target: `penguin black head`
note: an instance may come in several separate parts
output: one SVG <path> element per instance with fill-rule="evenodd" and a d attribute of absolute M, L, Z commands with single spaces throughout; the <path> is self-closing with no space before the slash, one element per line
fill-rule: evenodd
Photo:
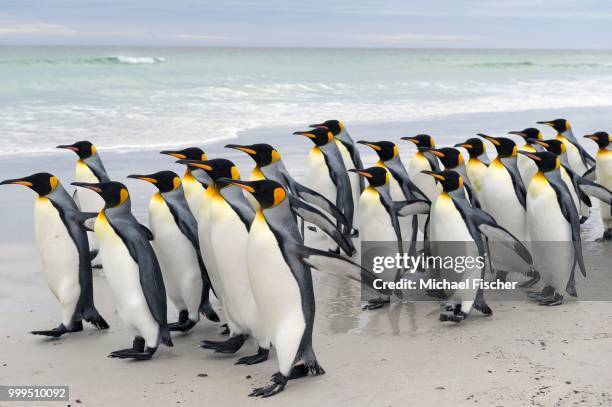
<path fill-rule="evenodd" d="M 188 165 L 189 167 L 202 169 L 217 183 L 221 186 L 226 186 L 228 185 L 220 180 L 223 178 L 227 178 L 236 180 L 240 180 L 240 174 L 237 168 L 232 161 L 221 158 L 219 159 L 215 159 L 203 161 L 185 160 L 178 160 L 177 162 Z"/>
<path fill-rule="evenodd" d="M 551 127 L 556 130 L 559 134 L 563 133 L 571 128 L 569 122 L 565 119 L 554 119 L 556 120 L 548 121 L 538 121 L 537 124 L 543 124 Z"/>
<path fill-rule="evenodd" d="M 363 144 L 373 149 L 377 154 L 380 160 L 383 162 L 390 160 L 398 155 L 398 150 L 397 146 L 393 143 L 389 141 L 384 141 L 372 142 L 360 140 L 356 142 L 362 144 Z"/>
<path fill-rule="evenodd" d="M 165 150 L 160 152 L 160 154 L 169 155 L 174 157 L 178 159 L 197 160 L 207 160 L 207 156 L 203 150 L 197 147 L 191 147 L 180 150 Z"/>
<path fill-rule="evenodd" d="M 584 138 L 589 138 L 596 142 L 598 145 L 600 149 L 605 149 L 610 143 L 610 138 L 608 133 L 606 132 L 600 131 L 602 132 L 597 132 L 591 135 L 585 135 Z"/>
<path fill-rule="evenodd" d="M 309 125 L 310 128 L 324 127 L 328 128 L 332 133 L 334 136 L 337 135 L 343 131 L 345 127 L 342 121 L 337 120 L 333 119 L 334 120 L 328 120 L 322 123 Z"/>
<path fill-rule="evenodd" d="M 8 179 L 1 182 L 0 181 L 0 185 L 4 185 L 13 184 L 26 186 L 33 190 L 41 196 L 45 196 L 54 191 L 59 183 L 58 179 L 53 175 L 49 173 L 37 173 L 23 178 L 13 179 Z"/>
<path fill-rule="evenodd" d="M 417 146 L 418 147 L 435 148 L 435 143 L 434 138 L 426 134 L 419 134 L 419 135 L 412 137 L 401 137 L 402 140 L 406 140 L 411 142 Z"/>
<path fill-rule="evenodd" d="M 444 192 L 451 192 L 461 188 L 463 186 L 463 182 L 462 178 L 460 174 L 454 171 L 450 170 L 446 170 L 444 171 L 420 171 L 423 173 L 431 176 L 435 178 L 442 185 Z"/>
<path fill-rule="evenodd" d="M 541 172 L 547 172 L 552 171 L 560 167 L 560 161 L 557 155 L 553 153 L 548 151 L 538 152 L 531 152 L 519 151 L 519 153 L 528 157 L 534 161 Z"/>
<path fill-rule="evenodd" d="M 350 169 L 349 172 L 353 172 L 358 174 L 364 177 L 368 180 L 369 185 L 373 187 L 380 187 L 386 185 L 389 181 L 389 173 L 386 169 L 382 167 L 375 166 L 365 169 Z"/>
<path fill-rule="evenodd" d="M 501 137 L 494 137 L 483 134 L 478 134 L 478 136 L 482 137 L 491 142 L 495 147 L 499 157 L 511 157 L 516 156 L 518 149 L 515 142 L 509 138 Z"/>
<path fill-rule="evenodd" d="M 96 148 L 91 142 L 87 141 L 79 141 L 75 143 L 70 145 L 59 145 L 55 148 L 67 149 L 74 152 L 78 155 L 80 159 L 86 159 L 96 154 Z"/>
<path fill-rule="evenodd" d="M 170 192 L 180 187 L 181 183 L 179 176 L 175 173 L 171 171 L 161 171 L 156 173 L 145 175 L 128 175 L 127 178 L 138 179 L 154 184 L 158 188 L 161 193 Z"/>
<path fill-rule="evenodd" d="M 464 163 L 463 157 L 461 153 L 458 149 L 450 147 L 443 147 L 445 148 L 433 149 L 428 149 L 431 153 L 439 158 L 440 162 L 444 165 L 445 169 L 450 169 L 455 168 L 460 165 Z"/>
<path fill-rule="evenodd" d="M 248 145 L 243 145 L 229 144 L 224 147 L 230 148 L 242 151 L 246 153 L 254 160 L 258 167 L 264 167 L 280 160 L 281 157 L 277 150 L 270 145 L 265 143 L 260 143 L 256 144 Z"/>
<path fill-rule="evenodd" d="M 462 143 L 458 143 L 453 147 L 462 147 L 466 149 L 471 159 L 472 158 L 477 158 L 481 155 L 486 151 L 486 147 L 484 143 L 480 139 L 476 138 L 470 138 Z"/>
<path fill-rule="evenodd" d="M 565 145 L 562 141 L 555 139 L 548 139 L 546 140 L 537 140 L 536 143 L 545 147 L 547 151 L 554 153 L 556 155 L 561 155 L 565 153 L 566 151 Z"/>
<path fill-rule="evenodd" d="M 270 180 L 244 181 L 226 178 L 221 181 L 227 182 L 229 184 L 237 186 L 251 193 L 258 202 L 262 209 L 266 209 L 274 207 L 283 202 L 286 197 L 286 191 L 278 182 Z"/>
<path fill-rule="evenodd" d="M 89 189 L 99 194 L 105 202 L 105 208 L 114 208 L 122 205 L 129 200 L 129 193 L 124 184 L 114 181 L 98 183 L 89 183 L 73 182 L 72 185 Z"/>
<path fill-rule="evenodd" d="M 532 142 L 536 140 L 541 140 L 542 138 L 542 134 L 540 130 L 536 128 L 526 128 L 526 129 L 519 131 L 509 131 L 508 134 L 518 135 L 519 136 L 525 139 L 526 142 L 528 143 Z"/>
<path fill-rule="evenodd" d="M 333 139 L 333 135 L 331 131 L 326 127 L 320 126 L 307 131 L 297 131 L 292 134 L 298 135 L 302 135 L 310 138 L 314 142 L 316 146 L 322 146 L 327 144 Z"/>

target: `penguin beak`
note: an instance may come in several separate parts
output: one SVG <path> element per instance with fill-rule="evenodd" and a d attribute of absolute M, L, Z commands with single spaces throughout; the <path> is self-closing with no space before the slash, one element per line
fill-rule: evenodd
<path fill-rule="evenodd" d="M 59 145 L 55 147 L 59 149 L 65 149 L 70 150 L 77 153 L 79 152 L 79 148 L 73 145 Z"/>
<path fill-rule="evenodd" d="M 480 133 L 477 134 L 477 135 L 489 141 L 496 146 L 500 146 L 501 144 L 496 138 Z"/>
<path fill-rule="evenodd" d="M 438 157 L 443 158 L 445 157 L 445 154 L 437 150 L 433 149 L 429 149 L 429 151 L 433 154 Z"/>
<path fill-rule="evenodd" d="M 536 155 L 525 151 L 518 151 L 518 153 L 526 156 L 535 161 L 541 161 L 542 159 Z"/>
<path fill-rule="evenodd" d="M 251 186 L 250 186 L 248 181 L 245 181 L 233 180 L 229 178 L 220 178 L 219 181 L 226 183 L 230 185 L 233 185 L 243 189 L 250 193 L 255 193 L 255 189 Z"/>
<path fill-rule="evenodd" d="M 8 179 L 0 182 L 0 185 L 7 185 L 12 184 L 21 185 L 29 187 L 33 186 L 32 182 L 26 180 L 26 178 L 22 178 L 18 179 Z"/>
<path fill-rule="evenodd" d="M 102 188 L 99 187 L 99 184 L 95 183 L 94 183 L 73 182 L 72 181 L 71 185 L 84 188 L 89 189 L 97 193 L 102 193 Z"/>
<path fill-rule="evenodd" d="M 373 149 L 377 151 L 379 151 L 383 149 L 379 146 L 373 143 L 362 140 L 359 141 L 357 141 L 357 143 L 362 144 L 368 146 Z"/>
<path fill-rule="evenodd" d="M 457 143 L 459 144 L 455 144 L 454 147 L 462 147 L 469 150 L 470 149 L 474 148 L 473 147 L 472 145 L 464 143 Z"/>
<path fill-rule="evenodd" d="M 127 178 L 136 179 L 138 179 L 149 182 L 153 184 L 155 184 L 159 182 L 154 178 L 149 175 L 138 175 L 132 174 L 134 175 L 128 175 Z"/>
<path fill-rule="evenodd" d="M 308 127 L 313 128 L 321 127 L 324 126 L 324 123 L 320 123 L 316 124 L 312 124 L 308 125 Z"/>
<path fill-rule="evenodd" d="M 311 139 L 313 139 L 317 137 L 313 134 L 307 131 L 297 131 L 292 134 L 297 135 L 302 135 Z"/>
<path fill-rule="evenodd" d="M 367 178 L 371 178 L 374 176 L 368 172 L 364 170 L 358 169 L 350 169 L 347 171 L 351 172 L 356 173 Z"/>
<path fill-rule="evenodd" d="M 256 155 L 257 153 L 256 151 L 246 146 L 236 145 L 238 144 L 229 144 L 225 145 L 225 148 L 229 148 L 242 151 L 250 155 Z"/>
<path fill-rule="evenodd" d="M 555 125 L 551 122 L 547 121 L 538 121 L 535 123 L 540 124 L 546 125 L 552 127 Z"/>
<path fill-rule="evenodd" d="M 438 173 L 433 171 L 423 170 L 421 173 L 429 175 L 437 179 L 437 180 L 444 181 L 445 179 L 445 177 Z"/>
<path fill-rule="evenodd" d="M 411 142 L 416 145 L 420 144 L 419 143 L 419 140 L 415 138 L 411 137 L 403 137 L 399 138 L 402 140 L 406 140 Z"/>
<path fill-rule="evenodd" d="M 183 154 L 178 151 L 164 150 L 165 151 L 161 151 L 160 154 L 169 155 L 179 159 L 184 159 L 188 158 Z"/>
<path fill-rule="evenodd" d="M 597 142 L 598 140 L 599 142 L 599 137 L 595 135 L 585 135 L 582 137 L 586 138 L 591 139 Z"/>
<path fill-rule="evenodd" d="M 520 131 L 509 131 L 508 134 L 511 134 L 516 135 L 522 137 L 526 139 L 527 137 L 527 136 L 524 132 Z"/>
<path fill-rule="evenodd" d="M 545 142 L 540 140 L 530 139 L 530 141 L 532 141 L 547 148 L 551 146 L 549 144 Z"/>
<path fill-rule="evenodd" d="M 201 161 L 195 160 L 180 159 L 175 162 L 186 165 L 193 168 L 199 168 L 208 171 L 212 171 L 213 167 Z"/>

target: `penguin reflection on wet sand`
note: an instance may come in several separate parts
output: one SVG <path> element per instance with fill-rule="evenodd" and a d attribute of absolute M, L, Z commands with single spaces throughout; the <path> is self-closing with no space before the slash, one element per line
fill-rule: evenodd
<path fill-rule="evenodd" d="M 38 173 L 27 177 L 1 181 L 0 185 L 13 184 L 27 186 L 38 194 L 34 208 L 35 235 L 47 284 L 50 290 L 60 303 L 62 310 L 62 322 L 58 327 L 50 330 L 35 331 L 31 334 L 58 337 L 66 333 L 83 331 L 82 319 L 89 322 L 99 329 L 107 329 L 109 326 L 96 309 L 94 305 L 92 273 L 90 255 L 87 236 L 82 226 L 82 222 L 96 214 L 81 213 L 73 200 L 56 177 L 48 173 Z"/>
<path fill-rule="evenodd" d="M 151 359 L 161 341 L 168 346 L 173 346 L 167 323 L 167 312 L 166 293 L 162 275 L 158 261 L 150 242 L 153 238 L 152 232 L 138 222 L 131 212 L 130 196 L 126 187 L 120 182 L 88 183 L 74 182 L 73 185 L 91 190 L 99 194 L 105 200 L 105 205 L 96 218 L 94 225 L 94 230 L 100 244 L 100 252 L 105 274 L 113 295 L 119 316 L 135 336 L 132 347 L 112 352 L 108 357 L 144 360 Z"/>
<path fill-rule="evenodd" d="M 593 134 L 583 136 L 596 142 L 598 146 L 598 150 L 596 155 L 595 178 L 596 182 L 609 189 L 612 190 L 612 147 L 609 133 L 605 132 L 597 132 Z M 600 212 L 604 229 L 603 237 L 597 240 L 604 241 L 608 241 L 612 240 L 612 207 L 604 203 L 600 203 Z"/>
<path fill-rule="evenodd" d="M 260 310 L 266 329 L 277 354 L 279 371 L 272 376 L 272 384 L 256 389 L 249 395 L 254 396 L 270 397 L 282 391 L 289 380 L 303 377 L 309 374 L 320 375 L 326 373 L 318 362 L 313 347 L 312 341 L 315 307 L 311 268 L 345 276 L 360 281 L 363 274 L 365 284 L 372 284 L 375 276 L 339 255 L 306 247 L 302 243 L 297 223 L 291 210 L 286 191 L 279 183 L 270 180 L 252 181 L 243 181 L 229 179 L 225 181 L 240 187 L 253 194 L 258 201 L 260 206 L 250 230 L 247 248 L 247 259 L 248 271 L 258 309 Z"/>
<path fill-rule="evenodd" d="M 208 185 L 211 181 L 207 174 L 202 169 L 193 169 L 186 165 L 186 170 L 181 178 L 181 182 L 186 200 L 193 215 L 197 216 L 205 189 L 204 184 Z M 207 156 L 203 150 L 197 147 L 189 147 L 181 150 L 165 150 L 160 152 L 160 154 L 168 155 L 178 159 L 199 160 L 207 160 Z"/>
<path fill-rule="evenodd" d="M 161 268 L 168 296 L 179 312 L 179 322 L 169 324 L 170 331 L 188 331 L 198 322 L 200 312 L 212 321 L 218 322 L 219 318 L 210 303 L 209 297 L 211 285 L 200 251 L 198 238 L 196 221 L 189 208 L 183 189 L 181 181 L 177 174 L 171 171 L 162 171 L 147 175 L 129 175 L 128 178 L 139 179 L 153 184 L 159 191 L 152 196 L 149 206 L 149 224 L 154 237 L 152 244 L 155 249 Z"/>
<path fill-rule="evenodd" d="M 445 256 L 449 255 L 456 256 L 468 256 L 484 258 L 486 253 L 486 245 L 482 235 L 501 242 L 515 252 L 530 268 L 533 263 L 530 253 L 520 241 L 508 231 L 502 227 L 487 213 L 475 207 L 471 206 L 465 195 L 462 177 L 456 171 L 423 171 L 428 175 L 439 181 L 443 187 L 443 191 L 432 204 L 430 212 L 429 233 L 432 255 Z M 472 307 L 486 315 L 491 315 L 492 311 L 485 302 L 483 289 L 474 289 L 470 283 L 470 288 L 447 293 L 448 299 L 445 303 L 444 311 L 440 315 L 440 321 L 460 322 L 469 316 Z M 473 279 L 484 278 L 485 267 L 476 266 L 472 269 L 467 269 L 461 277 Z M 443 271 L 447 278 L 453 279 L 457 277 L 457 272 L 453 269 Z"/>

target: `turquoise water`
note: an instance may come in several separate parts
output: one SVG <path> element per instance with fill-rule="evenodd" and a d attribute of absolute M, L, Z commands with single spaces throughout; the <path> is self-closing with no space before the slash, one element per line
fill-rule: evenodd
<path fill-rule="evenodd" d="M 152 147 L 196 143 L 235 137 L 239 131 L 262 127 L 306 124 L 335 117 L 351 122 L 414 121 L 459 113 L 518 111 L 531 109 L 612 106 L 612 51 L 387 50 L 365 49 L 250 49 L 194 48 L 0 47 L 0 155 L 28 152 L 50 151 L 57 144 L 88 138 L 101 147 L 112 149 Z"/>

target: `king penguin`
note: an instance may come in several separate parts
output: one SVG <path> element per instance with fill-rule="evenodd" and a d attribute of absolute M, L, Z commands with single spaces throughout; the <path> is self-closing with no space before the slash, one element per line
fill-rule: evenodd
<path fill-rule="evenodd" d="M 286 192 L 280 184 L 272 180 L 250 181 L 233 180 L 227 180 L 255 195 L 259 203 L 259 209 L 250 230 L 247 248 L 248 271 L 257 305 L 261 311 L 266 328 L 277 355 L 279 371 L 272 376 L 272 384 L 256 389 L 249 395 L 267 397 L 272 396 L 282 391 L 290 379 L 294 379 L 308 375 L 320 375 L 326 373 L 318 362 L 313 348 L 312 339 L 315 311 L 315 305 L 311 268 L 322 269 L 333 274 L 339 274 L 360 281 L 363 275 L 365 283 L 371 284 L 374 276 L 355 264 L 336 254 L 309 248 L 303 245 L 297 223 L 291 211 Z"/>
<path fill-rule="evenodd" d="M 27 177 L 2 181 L 0 185 L 13 184 L 27 186 L 38 194 L 34 208 L 35 232 L 38 249 L 42 260 L 42 265 L 48 287 L 60 303 L 62 311 L 62 322 L 58 327 L 50 330 L 35 331 L 31 334 L 58 337 L 69 332 L 83 331 L 82 319 L 89 322 L 99 329 L 107 329 L 109 326 L 96 309 L 94 304 L 91 262 L 87 236 L 82 226 L 83 220 L 96 214 L 82 214 L 73 200 L 56 177 L 48 173 L 38 173 Z"/>
<path fill-rule="evenodd" d="M 521 137 L 525 140 L 525 144 L 519 147 L 519 151 L 535 152 L 544 150 L 536 142 L 542 139 L 542 135 L 539 129 L 533 128 L 527 128 L 520 131 L 511 131 L 507 133 Z M 517 160 L 518 169 L 524 184 L 527 188 L 532 178 L 537 171 L 537 167 L 533 161 L 522 155 L 518 155 Z"/>
<path fill-rule="evenodd" d="M 469 256 L 475 259 L 485 259 L 486 245 L 482 234 L 491 239 L 497 240 L 508 246 L 527 264 L 531 267 L 533 263 L 530 253 L 512 234 L 501 226 L 487 213 L 471 205 L 467 199 L 463 190 L 463 179 L 456 171 L 425 171 L 424 174 L 432 177 L 441 183 L 443 190 L 432 204 L 430 212 L 429 233 L 432 254 L 438 256 Z M 485 315 L 491 315 L 492 311 L 486 303 L 482 288 L 475 288 L 471 281 L 475 279 L 483 279 L 485 267 L 484 260 L 480 264 L 476 261 L 473 268 L 466 269 L 460 276 L 467 284 L 467 288 L 445 293 L 448 298 L 441 307 L 440 320 L 445 321 L 460 322 L 467 318 L 473 307 Z M 459 275 L 455 269 L 441 271 L 446 279 L 456 279 Z"/>
<path fill-rule="evenodd" d="M 154 237 L 152 244 L 158 257 L 168 296 L 179 312 L 179 322 L 168 324 L 170 331 L 187 332 L 199 321 L 200 312 L 212 321 L 218 322 L 219 318 L 210 303 L 209 298 L 211 284 L 201 255 L 197 233 L 197 226 L 196 221 L 189 208 L 180 179 L 177 174 L 171 171 L 161 171 L 156 173 L 147 175 L 129 175 L 128 178 L 139 179 L 150 183 L 157 187 L 158 191 L 152 197 L 149 204 L 149 224 Z"/>
<path fill-rule="evenodd" d="M 442 148 L 433 148 L 429 149 L 431 153 L 435 155 L 440 161 L 444 167 L 445 170 L 452 170 L 461 175 L 463 182 L 463 187 L 472 206 L 480 208 L 480 203 L 476 192 L 467 173 L 467 170 L 465 166 L 465 162 L 461 153 L 458 149 L 451 147 L 444 147 Z"/>
<path fill-rule="evenodd" d="M 187 165 L 185 172 L 181 178 L 181 184 L 190 209 L 193 215 L 197 216 L 205 189 L 203 183 L 207 185 L 211 181 L 204 171 L 196 169 L 194 170 Z M 197 147 L 190 147 L 180 150 L 165 150 L 160 152 L 160 154 L 168 155 L 178 159 L 199 160 L 207 160 L 207 156 L 203 150 Z"/>
<path fill-rule="evenodd" d="M 390 188 L 392 176 L 385 166 L 377 166 L 366 169 L 356 169 L 350 170 L 367 179 L 369 185 L 361 195 L 359 202 L 360 221 L 359 226 L 362 242 L 384 242 L 389 244 L 376 245 L 376 255 L 393 257 L 398 253 L 402 254 L 407 248 L 403 247 L 403 242 L 412 237 L 405 237 L 401 228 L 401 217 L 413 218 L 417 213 L 425 214 L 429 213 L 430 202 L 426 199 L 416 200 L 393 200 Z M 391 301 L 389 296 L 380 296 L 369 301 L 363 308 L 370 310 L 380 308 Z M 383 277 L 385 281 L 393 282 L 399 280 L 401 269 L 397 268 L 393 270 L 387 269 Z M 390 245 L 394 241 L 397 245 Z"/>
<path fill-rule="evenodd" d="M 565 144 L 568 156 L 569 163 L 572 170 L 582 177 L 588 169 L 595 164 L 595 160 L 579 143 L 573 133 L 572 129 L 568 120 L 564 119 L 557 119 L 550 121 L 539 121 L 538 124 L 543 124 L 552 127 L 557 133 L 556 138 L 560 140 Z"/>
<path fill-rule="evenodd" d="M 135 336 L 132 347 L 112 352 L 109 357 L 127 359 L 150 360 L 161 341 L 168 346 L 173 346 L 167 323 L 167 313 L 166 292 L 160 267 L 153 248 L 149 242 L 154 239 L 151 231 L 137 222 L 131 211 L 130 196 L 126 187 L 120 182 L 86 183 L 74 182 L 73 185 L 91 190 L 99 194 L 105 200 L 105 206 L 99 213 L 94 224 L 94 230 L 100 244 L 100 252 L 105 274 L 114 297 L 117 310 L 121 318 Z"/>
<path fill-rule="evenodd" d="M 610 135 L 606 132 L 597 132 L 591 135 L 583 136 L 596 142 L 598 146 L 598 149 L 596 157 L 595 178 L 597 182 L 608 189 L 612 190 L 612 149 L 610 141 Z M 602 238 L 598 240 L 608 241 L 612 240 L 612 208 L 608 205 L 602 202 L 600 205 L 600 214 L 602 219 L 604 230 Z"/>
<path fill-rule="evenodd" d="M 490 160 L 486 152 L 486 146 L 479 138 L 470 138 L 462 143 L 456 144 L 455 147 L 461 147 L 467 150 L 469 157 L 466 167 L 467 175 L 479 199 L 485 172 L 490 163 Z"/>
<path fill-rule="evenodd" d="M 66 149 L 75 152 L 79 158 L 76 163 L 75 178 L 75 182 L 96 183 L 107 182 L 111 180 L 108 175 L 98 152 L 94 145 L 88 141 L 79 141 L 70 145 L 60 145 L 56 148 Z M 104 207 L 104 201 L 96 194 L 88 190 L 78 189 L 74 193 L 73 197 L 80 210 L 84 212 L 98 212 Z M 99 249 L 94 232 L 89 232 L 88 237 L 90 249 L 92 252 L 94 266 L 99 266 L 100 262 L 96 255 Z"/>
<path fill-rule="evenodd" d="M 206 190 L 210 195 L 207 239 L 211 244 L 210 250 L 204 254 L 211 257 L 223 292 L 223 304 L 231 336 L 225 341 L 203 341 L 201 347 L 213 350 L 218 353 L 235 353 L 243 346 L 249 336 L 253 337 L 259 346 L 257 354 L 238 359 L 238 364 L 255 364 L 267 360 L 271 344 L 264 327 L 264 322 L 253 297 L 253 291 L 248 277 L 246 252 L 249 232 L 255 213 L 241 189 L 225 182 L 220 181 L 221 178 L 240 179 L 239 171 L 232 161 L 225 159 L 213 159 L 206 161 L 198 161 L 180 162 L 205 170 L 213 182 Z"/>

